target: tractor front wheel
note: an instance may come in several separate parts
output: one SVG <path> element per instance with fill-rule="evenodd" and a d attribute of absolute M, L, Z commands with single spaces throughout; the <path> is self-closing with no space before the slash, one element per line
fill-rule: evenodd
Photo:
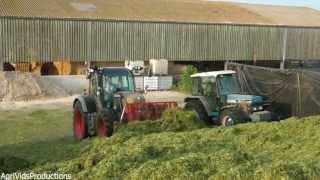
<path fill-rule="evenodd" d="M 231 110 L 227 109 L 225 110 L 223 110 L 220 114 L 220 125 L 226 127 L 232 126 L 235 125 L 235 121 L 234 116 Z"/>
<path fill-rule="evenodd" d="M 98 137 L 106 137 L 106 130 L 105 123 L 103 119 L 98 119 L 97 132 Z"/>
<path fill-rule="evenodd" d="M 87 125 L 86 117 L 85 113 L 84 113 L 80 102 L 78 101 L 77 101 L 74 106 L 73 119 L 73 120 L 74 138 L 79 141 L 84 139 L 88 137 L 87 128 L 88 128 Z"/>
<path fill-rule="evenodd" d="M 110 111 L 102 111 L 98 117 L 97 124 L 97 135 L 100 137 L 108 137 L 112 136 L 114 128 L 114 122 L 115 118 L 114 117 L 114 113 Z"/>

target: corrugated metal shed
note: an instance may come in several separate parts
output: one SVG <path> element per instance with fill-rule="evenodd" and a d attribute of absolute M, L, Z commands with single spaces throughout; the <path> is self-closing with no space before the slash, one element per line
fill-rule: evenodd
<path fill-rule="evenodd" d="M 27 61 L 36 60 L 49 61 L 61 59 L 75 61 L 93 60 L 95 61 L 118 60 L 147 60 L 153 58 L 164 58 L 177 61 L 181 60 L 185 61 L 196 60 L 202 61 L 221 60 L 252 60 L 255 53 L 258 60 L 277 60 L 281 59 L 282 45 L 282 29 L 274 27 L 261 27 L 239 26 L 200 24 L 155 23 L 133 22 L 90 21 L 55 20 L 31 19 L 11 19 L 0 19 L 1 24 L 0 33 L 2 36 L 0 57 L 7 61 L 13 62 L 18 61 Z"/>
<path fill-rule="evenodd" d="M 260 6 L 230 3 L 216 3 L 199 1 L 165 0 L 41 0 L 0 0 L 0 59 L 7 62 L 48 61 L 62 60 L 79 61 L 91 60 L 98 61 L 146 60 L 154 58 L 164 58 L 174 61 L 213 61 L 236 60 L 251 60 L 255 57 L 259 60 L 281 60 L 285 51 L 288 59 L 320 59 L 319 47 L 320 33 L 318 26 L 320 27 L 319 13 L 313 9 L 292 7 L 279 7 L 287 18 L 280 19 L 281 11 L 273 6 Z M 296 17 L 295 13 L 304 13 L 309 14 L 308 21 L 301 18 L 295 21 L 289 17 Z M 284 34 L 288 30 L 288 37 L 284 51 Z M 300 22 L 302 27 L 297 27 Z"/>

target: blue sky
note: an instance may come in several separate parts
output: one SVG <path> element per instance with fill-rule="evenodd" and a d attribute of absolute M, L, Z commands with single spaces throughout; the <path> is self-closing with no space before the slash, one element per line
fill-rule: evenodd
<path fill-rule="evenodd" d="M 241 2 L 248 3 L 265 4 L 285 5 L 302 6 L 310 7 L 315 9 L 320 10 L 320 0 L 225 0 L 228 1 Z M 219 0 L 221 1 L 223 0 Z"/>

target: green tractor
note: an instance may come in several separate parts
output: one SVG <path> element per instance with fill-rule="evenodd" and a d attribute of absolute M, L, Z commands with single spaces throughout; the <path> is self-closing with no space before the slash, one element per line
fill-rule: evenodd
<path fill-rule="evenodd" d="M 98 136 L 101 137 L 110 137 L 113 133 L 115 125 L 121 122 L 128 122 L 138 120 L 154 120 L 160 118 L 162 112 L 169 108 L 177 107 L 177 102 L 145 102 L 145 99 L 142 93 L 135 90 L 134 74 L 128 69 L 120 67 L 108 68 L 99 68 L 89 69 L 88 77 L 89 83 L 89 92 L 76 98 L 73 104 L 73 119 L 74 135 L 75 139 L 80 140 L 90 137 Z"/>
<path fill-rule="evenodd" d="M 212 124 L 224 126 L 231 126 L 240 123 L 266 121 L 271 121 L 273 116 L 271 112 L 265 109 L 271 104 L 265 102 L 261 96 L 247 95 L 241 93 L 241 89 L 238 81 L 236 77 L 236 72 L 232 71 L 215 71 L 211 72 L 200 73 L 192 75 L 193 83 L 192 96 L 185 98 L 185 108 L 196 113 L 199 119 L 204 121 L 208 124 Z"/>

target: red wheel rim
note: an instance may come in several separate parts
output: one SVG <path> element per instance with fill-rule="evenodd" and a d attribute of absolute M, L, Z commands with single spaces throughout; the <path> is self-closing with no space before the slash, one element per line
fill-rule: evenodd
<path fill-rule="evenodd" d="M 74 123 L 75 131 L 76 138 L 80 140 L 84 137 L 85 131 L 85 126 L 83 118 L 81 113 L 78 109 L 75 113 L 75 119 Z"/>
<path fill-rule="evenodd" d="M 106 135 L 106 130 L 104 121 L 101 119 L 99 119 L 98 124 L 98 136 L 101 137 L 105 137 Z"/>

